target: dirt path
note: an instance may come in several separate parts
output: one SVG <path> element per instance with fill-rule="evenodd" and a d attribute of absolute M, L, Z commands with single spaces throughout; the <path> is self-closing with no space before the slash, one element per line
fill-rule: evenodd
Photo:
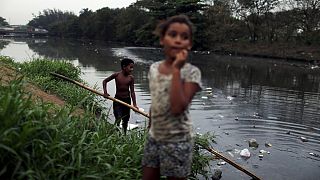
<path fill-rule="evenodd" d="M 49 94 L 43 91 L 39 88 L 36 86 L 29 83 L 28 82 L 25 86 L 25 90 L 26 92 L 30 92 L 34 101 L 41 101 L 41 100 L 48 103 L 52 103 L 54 104 L 62 107 L 63 106 L 66 104 L 62 99 L 55 95 Z M 0 64 L 0 80 L 1 84 L 7 84 L 11 81 L 19 77 L 20 75 L 12 68 L 8 66 L 1 63 Z"/>

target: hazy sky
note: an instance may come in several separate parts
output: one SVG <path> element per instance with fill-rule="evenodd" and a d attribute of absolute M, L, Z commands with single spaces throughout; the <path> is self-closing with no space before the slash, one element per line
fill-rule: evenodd
<path fill-rule="evenodd" d="M 0 0 L 0 17 L 5 18 L 8 23 L 12 25 L 22 25 L 26 24 L 33 18 L 32 14 L 37 15 L 45 9 L 58 9 L 64 11 L 69 11 L 74 12 L 77 16 L 83 8 L 87 8 L 95 11 L 104 7 L 117 8 L 126 7 L 137 1 L 135 0 Z"/>

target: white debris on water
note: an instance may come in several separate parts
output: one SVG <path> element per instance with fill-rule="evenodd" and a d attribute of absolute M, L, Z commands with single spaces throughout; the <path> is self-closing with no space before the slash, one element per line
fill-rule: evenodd
<path fill-rule="evenodd" d="M 234 153 L 237 154 L 238 154 L 242 151 L 238 149 L 234 149 Z"/>
<path fill-rule="evenodd" d="M 232 157 L 234 157 L 233 153 L 229 152 L 227 153 Z"/>
<path fill-rule="evenodd" d="M 262 154 L 260 154 L 259 157 L 261 159 L 265 156 Z"/>
<path fill-rule="evenodd" d="M 260 150 L 259 153 L 263 154 L 267 154 L 265 153 L 270 154 L 270 152 L 265 150 Z"/>
<path fill-rule="evenodd" d="M 316 69 L 320 67 L 316 65 L 314 65 L 310 67 L 312 68 L 310 69 Z"/>
<path fill-rule="evenodd" d="M 265 143 L 265 147 L 272 147 L 272 144 L 267 142 Z"/>
<path fill-rule="evenodd" d="M 308 142 L 308 139 L 304 137 L 300 137 L 301 141 L 304 142 Z"/>
<path fill-rule="evenodd" d="M 138 119 L 137 118 L 136 123 L 140 123 L 144 122 L 144 120 Z"/>
<path fill-rule="evenodd" d="M 198 132 L 196 132 L 196 135 L 198 135 L 202 136 L 202 134 Z"/>
<path fill-rule="evenodd" d="M 227 163 L 223 161 L 220 162 L 218 162 L 217 165 L 222 166 L 220 165 L 225 165 Z"/>
<path fill-rule="evenodd" d="M 246 148 L 242 150 L 241 149 L 240 156 L 247 158 L 249 158 L 251 155 L 250 151 Z"/>
<path fill-rule="evenodd" d="M 231 96 L 227 96 L 227 99 L 231 101 L 235 98 Z"/>
<path fill-rule="evenodd" d="M 316 157 L 320 157 L 320 155 L 310 152 L 309 155 Z"/>
<path fill-rule="evenodd" d="M 271 120 L 278 120 L 278 118 L 276 117 L 270 116 L 266 117 Z"/>

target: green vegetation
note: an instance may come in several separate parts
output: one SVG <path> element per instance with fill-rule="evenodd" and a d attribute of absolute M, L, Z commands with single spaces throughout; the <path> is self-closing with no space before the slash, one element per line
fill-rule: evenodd
<path fill-rule="evenodd" d="M 141 161 L 143 150 L 143 145 L 146 134 L 145 130 L 141 129 L 130 131 L 127 136 L 123 136 L 118 129 L 107 121 L 108 117 L 104 115 L 97 117 L 95 111 L 97 105 L 95 97 L 91 94 L 69 83 L 60 81 L 50 76 L 49 72 L 54 71 L 79 81 L 80 70 L 65 61 L 38 59 L 22 64 L 16 64 L 10 58 L 0 57 L 0 65 L 6 64 L 18 69 L 23 76 L 19 75 L 8 84 L 0 83 L 0 179 L 106 179 L 141 179 Z M 214 136 L 208 134 L 203 136 L 197 135 L 194 151 L 194 162 L 190 179 L 196 179 L 201 175 L 207 178 L 210 174 L 209 163 L 213 157 L 204 151 L 202 145 L 208 146 Z M 50 103 L 32 101 L 31 94 L 24 91 L 26 84 L 30 80 L 47 91 L 62 95 L 72 106 L 59 107 Z M 79 116 L 74 115 L 74 106 L 84 107 L 84 113 Z"/>
<path fill-rule="evenodd" d="M 30 98 L 22 98 L 28 96 L 22 90 L 23 83 L 21 79 L 12 82 L 9 86 L 0 86 L 0 97 L 1 106 L 0 117 L 0 152 L 1 156 L 0 161 L 1 167 L 0 176 L 15 179 L 78 179 L 93 178 L 97 179 L 107 177 L 118 179 L 137 179 L 141 176 L 139 167 L 140 163 L 142 144 L 144 136 L 142 132 L 134 131 L 125 137 L 120 135 L 113 126 L 102 119 L 96 119 L 92 114 L 87 112 L 80 117 L 72 116 L 70 109 L 66 108 L 58 109 L 53 111 L 52 105 L 43 103 L 38 104 L 34 104 Z"/>
<path fill-rule="evenodd" d="M 7 20 L 2 17 L 0 17 L 0 26 L 5 26 L 9 25 L 7 21 L 5 21 Z"/>
<path fill-rule="evenodd" d="M 156 23 L 170 16 L 180 14 L 187 14 L 194 23 L 197 30 L 194 40 L 194 49 L 212 49 L 216 46 L 223 44 L 242 43 L 249 43 L 275 44 L 280 43 L 304 45 L 319 45 L 320 41 L 320 1 L 311 0 L 232 0 L 139 0 L 126 8 L 116 9 L 111 9 L 107 7 L 102 8 L 94 12 L 86 8 L 81 11 L 79 17 L 70 12 L 65 12 L 58 10 L 44 10 L 31 20 L 28 25 L 45 28 L 49 31 L 52 36 L 67 37 L 125 42 L 137 45 L 158 45 L 158 42 L 152 33 L 155 28 Z"/>
<path fill-rule="evenodd" d="M 33 59 L 32 61 L 17 65 L 21 73 L 25 75 L 35 83 L 39 86 L 46 91 L 52 92 L 55 94 L 57 94 L 65 100 L 70 104 L 74 106 L 81 105 L 79 106 L 85 107 L 86 105 L 94 102 L 94 98 L 93 94 L 83 89 L 79 88 L 75 85 L 62 81 L 50 75 L 50 72 L 55 72 L 66 76 L 77 81 L 81 82 L 80 75 L 81 72 L 79 68 L 75 67 L 69 62 L 65 61 L 53 60 Z M 81 102 L 81 104 L 78 103 Z"/>

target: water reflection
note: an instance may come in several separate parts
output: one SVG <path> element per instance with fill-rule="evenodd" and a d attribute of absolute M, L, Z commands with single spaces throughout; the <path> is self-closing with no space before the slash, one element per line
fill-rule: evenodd
<path fill-rule="evenodd" d="M 243 57 L 223 56 L 198 52 L 193 52 L 189 61 L 199 67 L 202 71 L 203 91 L 197 94 L 192 103 L 191 112 L 194 122 L 195 131 L 201 133 L 208 132 L 215 132 L 217 143 L 213 146 L 228 155 L 227 151 L 232 154 L 231 158 L 265 179 L 317 179 L 320 175 L 320 157 L 311 156 L 309 152 L 320 154 L 320 69 L 316 68 L 311 68 L 308 64 L 269 59 L 262 59 Z M 69 59 L 75 64 L 80 66 L 84 73 L 83 78 L 93 86 L 97 85 L 101 90 L 102 80 L 114 72 L 120 70 L 120 59 L 126 56 L 135 60 L 134 74 L 138 105 L 148 111 L 150 103 L 150 97 L 147 76 L 150 64 L 163 58 L 161 49 L 140 47 L 126 47 L 117 44 L 94 42 L 85 42 L 73 40 L 62 40 L 52 39 L 40 40 L 28 39 L 22 40 L 0 41 L 1 54 L 10 56 L 18 54 L 22 51 L 11 43 L 23 43 L 24 51 L 31 51 L 40 56 L 56 59 Z M 252 157 L 246 160 L 242 159 L 236 151 L 247 147 L 249 138 L 256 138 L 260 145 L 258 149 L 250 149 Z M 241 174 L 228 164 L 223 170 L 223 179 L 248 179 L 246 175 Z M 266 149 L 272 154 L 265 156 L 262 161 L 258 158 L 259 150 Z M 134 113 L 131 121 L 135 123 L 142 118 Z M 263 146 L 265 142 L 270 142 L 273 146 L 269 148 Z M 309 140 L 305 142 L 301 141 L 301 136 Z M 114 84 L 111 88 L 110 93 L 114 93 Z"/>

